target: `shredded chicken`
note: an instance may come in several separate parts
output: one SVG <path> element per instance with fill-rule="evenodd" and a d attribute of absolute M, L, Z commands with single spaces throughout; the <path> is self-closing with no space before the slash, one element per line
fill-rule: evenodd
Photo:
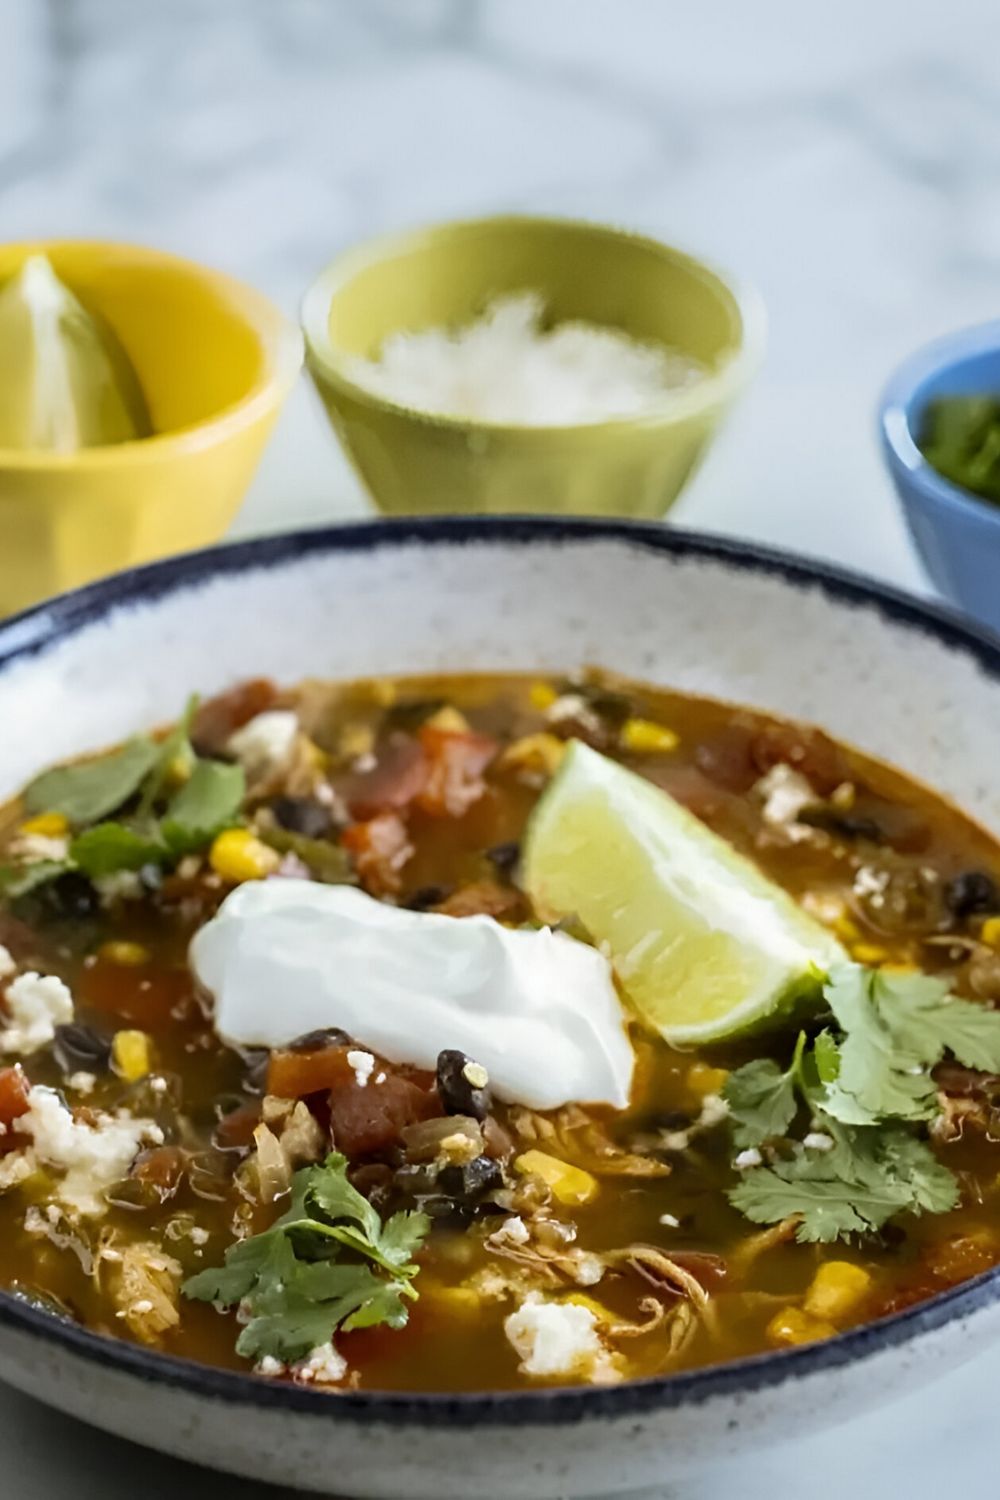
<path fill-rule="evenodd" d="M 663 1177 L 670 1174 L 670 1165 L 656 1158 L 628 1150 L 613 1141 L 602 1124 L 577 1105 L 567 1105 L 550 1118 L 524 1108 L 511 1109 L 511 1124 L 522 1140 L 536 1145 L 561 1159 L 601 1176 Z"/>
<path fill-rule="evenodd" d="M 163 1334 L 177 1326 L 180 1320 L 178 1304 L 180 1283 L 183 1274 L 181 1265 L 152 1241 L 118 1245 L 111 1237 L 103 1240 L 97 1258 L 95 1273 L 106 1281 L 117 1308 L 117 1315 L 134 1335 L 144 1343 L 153 1345 L 159 1342 Z"/>
<path fill-rule="evenodd" d="M 708 1304 L 709 1295 L 697 1277 L 690 1271 L 653 1246 L 634 1244 L 621 1249 L 602 1253 L 605 1263 L 611 1266 L 626 1266 L 659 1289 L 664 1289 L 676 1296 L 684 1297 L 699 1311 Z"/>
<path fill-rule="evenodd" d="M 326 1147 L 326 1137 L 321 1127 L 305 1103 L 267 1096 L 262 1105 L 263 1120 L 253 1132 L 255 1150 L 240 1169 L 241 1180 L 263 1203 L 270 1203 L 289 1190 L 293 1173 L 298 1167 L 320 1160 Z"/>

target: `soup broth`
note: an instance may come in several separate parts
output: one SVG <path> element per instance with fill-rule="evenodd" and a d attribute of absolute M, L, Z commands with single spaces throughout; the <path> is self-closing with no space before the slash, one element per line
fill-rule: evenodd
<path fill-rule="evenodd" d="M 635 1066 L 628 1107 L 573 1100 L 546 1111 L 494 1095 L 478 1058 L 443 1054 L 436 1071 L 385 1058 L 335 1029 L 270 1048 L 227 1045 L 213 1027 L 213 1002 L 191 973 L 189 942 L 246 880 L 346 882 L 397 908 L 530 930 L 539 919 L 520 881 L 524 828 L 570 740 L 578 737 L 675 798 L 801 904 L 867 973 L 936 975 L 989 1012 L 1000 999 L 1000 862 L 994 840 L 934 793 L 807 726 L 594 673 L 570 682 L 524 677 L 443 677 L 280 688 L 254 681 L 201 705 L 168 746 L 155 740 L 146 770 L 68 813 L 66 786 L 41 782 L 3 810 L 5 1005 L 0 1101 L 0 1285 L 90 1329 L 203 1362 L 325 1388 L 479 1390 L 649 1377 L 827 1337 L 905 1307 L 992 1266 L 1000 1259 L 1000 1078 L 947 1055 L 933 1065 L 934 1108 L 904 1127 L 955 1177 L 955 1198 L 936 1211 L 893 1213 L 875 1230 L 804 1242 L 796 1212 L 754 1223 L 729 1194 L 771 1163 L 838 1149 L 829 1129 L 803 1117 L 804 1144 L 739 1144 L 726 1095 L 736 1070 L 769 1059 L 787 1070 L 798 1020 L 697 1047 L 674 1047 L 625 1010 Z M 396 1212 L 428 1216 L 398 1221 L 407 1252 L 396 1264 L 340 1238 L 336 1265 L 407 1283 L 387 1316 L 338 1319 L 302 1278 L 302 1338 L 291 1338 L 277 1272 L 267 1305 L 236 1276 L 230 1297 L 198 1280 L 285 1215 L 310 1170 L 354 1186 L 375 1217 L 362 1231 L 368 1248 Z M 237 800 L 217 829 L 169 816 L 197 763 L 243 767 Z M 318 1186 L 301 1215 L 320 1224 L 272 1236 L 300 1266 L 328 1266 L 329 1225 Z M 279 1332 L 239 1354 L 236 1340 L 262 1308 Z M 829 1022 L 822 1005 L 802 1022 L 809 1045 Z"/>

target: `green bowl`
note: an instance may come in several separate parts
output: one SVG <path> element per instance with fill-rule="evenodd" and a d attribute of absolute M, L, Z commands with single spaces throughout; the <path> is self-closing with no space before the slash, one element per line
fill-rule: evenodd
<path fill-rule="evenodd" d="M 656 518 L 670 509 L 724 415 L 761 360 L 765 323 L 759 299 L 698 260 L 648 238 L 592 223 L 512 216 L 448 224 L 380 238 L 337 256 L 307 292 L 301 309 L 310 373 L 344 448 L 380 510 L 386 514 L 536 512 Z M 618 328 L 639 339 L 659 341 L 697 357 L 710 371 L 704 379 L 667 396 L 655 413 L 579 425 L 543 426 L 508 425 L 427 413 L 399 405 L 361 386 L 347 374 L 351 356 L 375 357 L 389 333 L 469 323 L 496 295 L 529 289 L 540 292 L 552 320 L 580 319 Z"/>

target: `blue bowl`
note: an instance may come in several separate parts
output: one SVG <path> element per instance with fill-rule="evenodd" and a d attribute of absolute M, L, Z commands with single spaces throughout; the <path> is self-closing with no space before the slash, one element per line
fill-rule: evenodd
<path fill-rule="evenodd" d="M 898 368 L 887 385 L 880 407 L 880 428 L 884 452 L 910 531 L 924 565 L 937 588 L 956 605 L 1000 633 L 1000 507 L 978 497 L 946 480 L 925 460 L 916 443 L 928 404 L 942 395 L 1000 394 L 1000 320 L 945 336 L 919 350 Z"/>

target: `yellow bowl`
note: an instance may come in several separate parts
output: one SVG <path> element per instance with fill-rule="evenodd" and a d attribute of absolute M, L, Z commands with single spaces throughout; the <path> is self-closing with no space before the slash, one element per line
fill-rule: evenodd
<path fill-rule="evenodd" d="M 305 295 L 302 312 L 309 370 L 335 430 L 379 508 L 389 514 L 461 512 L 550 512 L 656 518 L 671 507 L 727 409 L 761 360 L 765 324 L 759 300 L 698 260 L 648 238 L 591 223 L 512 216 L 449 224 L 382 238 L 344 253 L 332 262 Z M 641 417 L 570 426 L 505 425 L 432 414 L 395 404 L 357 383 L 348 373 L 352 356 L 375 356 L 389 333 L 468 323 L 495 295 L 527 289 L 539 292 L 553 321 L 580 319 L 618 328 L 639 339 L 660 341 L 695 356 L 709 368 L 705 379 L 665 396 L 661 408 Z"/>
<path fill-rule="evenodd" d="M 104 242 L 48 241 L 0 245 L 0 283 L 15 273 L 26 256 L 41 251 L 83 303 L 107 319 L 133 363 L 146 397 L 155 430 L 154 437 L 64 454 L 0 450 L 0 615 L 115 570 L 216 541 L 233 519 L 278 412 L 302 365 L 301 335 L 264 296 L 225 275 L 156 250 Z"/>

